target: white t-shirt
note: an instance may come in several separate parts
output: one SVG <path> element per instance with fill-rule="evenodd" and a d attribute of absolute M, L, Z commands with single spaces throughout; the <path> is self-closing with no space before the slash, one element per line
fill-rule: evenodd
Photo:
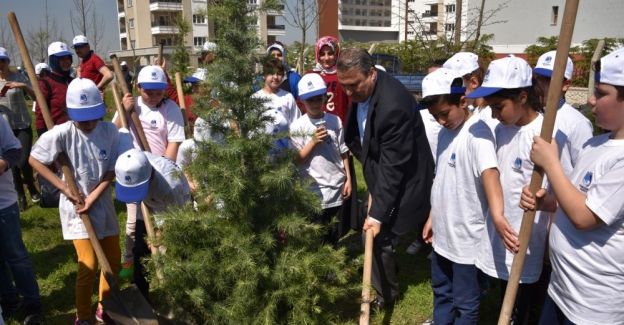
<path fill-rule="evenodd" d="M 325 113 L 323 117 L 318 119 L 311 118 L 306 114 L 295 121 L 291 126 L 291 144 L 295 149 L 300 150 L 312 139 L 314 133 L 317 128 L 315 123 L 324 120 L 329 136 L 324 142 L 319 144 L 314 148 L 309 157 L 300 167 L 300 171 L 304 177 L 311 177 L 314 181 L 311 185 L 311 191 L 320 198 L 323 209 L 342 205 L 342 191 L 346 177 L 343 161 L 341 155 L 349 151 L 344 142 L 343 129 L 339 118 L 333 114 Z"/>
<path fill-rule="evenodd" d="M 302 115 L 296 104 L 294 97 L 289 92 L 279 89 L 276 94 L 268 93 L 261 89 L 254 94 L 253 97 L 265 99 L 267 100 L 264 104 L 267 109 L 264 113 L 265 116 L 269 116 L 273 118 L 273 122 L 268 122 L 265 126 L 265 132 L 268 134 L 275 134 L 289 131 L 289 126 Z"/>
<path fill-rule="evenodd" d="M 436 173 L 431 193 L 431 207 L 432 229 L 434 234 L 433 245 L 435 252 L 456 263 L 463 264 L 474 264 L 476 257 L 476 248 L 483 234 L 488 208 L 487 198 L 481 180 L 481 174 L 484 170 L 497 167 L 497 158 L 493 134 L 487 125 L 475 114 L 468 119 L 460 128 L 453 130 L 444 128 L 440 131 L 438 139 Z"/>
<path fill-rule="evenodd" d="M 114 171 L 118 153 L 119 132 L 115 125 L 109 122 L 100 121 L 92 132 L 86 135 L 76 127 L 72 121 L 67 121 L 42 134 L 31 150 L 31 156 L 45 165 L 51 165 L 62 151 L 66 153 L 73 168 L 77 185 L 82 194 L 88 195 L 95 189 L 107 172 Z M 119 226 L 109 186 L 93 204 L 88 213 L 96 233 L 99 239 L 119 234 Z M 75 211 L 75 206 L 61 193 L 59 204 L 59 210 L 64 240 L 88 239 L 88 234 L 82 221 Z"/>
<path fill-rule="evenodd" d="M 521 192 L 523 187 L 530 183 L 530 179 L 533 171 L 534 165 L 530 158 L 530 152 L 533 142 L 533 138 L 540 133 L 543 117 L 540 113 L 536 119 L 523 127 L 499 125 L 496 129 L 497 155 L 504 200 L 504 214 L 512 227 L 518 234 L 524 212 L 519 206 Z M 506 249 L 494 226 L 491 216 L 488 216 L 486 229 L 480 241 L 478 257 L 476 263 L 477 267 L 490 276 L 507 281 L 514 255 Z M 548 218 L 537 213 L 535 219 L 529 244 L 523 272 L 521 276 L 521 283 L 533 283 L 539 279 L 542 268 L 546 237 L 547 237 Z"/>
<path fill-rule="evenodd" d="M 0 197 L 0 210 L 9 207 L 17 201 L 17 193 L 13 181 L 12 171 L 10 167 L 0 175 Z M 17 149 L 21 149 L 21 144 L 19 141 L 14 135 L 8 122 L 4 118 L 0 117 L 0 157 L 6 150 Z"/>
<path fill-rule="evenodd" d="M 437 158 L 437 153 L 438 135 L 443 127 L 436 120 L 430 112 L 426 109 L 421 109 L 420 112 L 423 123 L 432 154 L 435 163 Z"/>
<path fill-rule="evenodd" d="M 141 96 L 135 98 L 136 103 L 135 108 L 141 122 L 145 135 L 150 146 L 151 152 L 158 155 L 164 155 L 169 142 L 181 142 L 185 140 L 184 127 L 184 120 L 180 109 L 174 101 L 167 99 L 158 107 L 151 108 L 143 103 Z M 133 131 L 134 143 L 135 147 L 140 149 L 139 143 Z M 118 117 L 116 113 L 112 121 L 116 121 Z"/>
<path fill-rule="evenodd" d="M 188 182 L 181 169 L 172 161 L 168 158 L 151 153 L 145 152 L 146 156 L 153 168 L 154 175 L 150 180 L 149 190 L 147 195 L 143 202 L 155 213 L 166 211 L 168 207 L 175 206 L 180 207 L 190 200 L 190 190 Z"/>
<path fill-rule="evenodd" d="M 560 161 L 566 175 L 570 177 L 582 146 L 593 136 L 593 129 L 590 121 L 581 113 L 569 104 L 565 103 L 562 107 L 558 109 L 555 122 L 555 132 L 554 136 L 559 144 L 564 144 L 559 148 L 560 156 Z"/>
<path fill-rule="evenodd" d="M 577 230 L 560 207 L 550 231 L 550 258 L 553 269 L 548 290 L 550 296 L 566 317 L 576 324 L 622 324 L 624 320 L 624 240 L 624 140 L 615 140 L 609 139 L 610 134 L 605 134 L 590 139 L 580 153 L 571 178 L 572 184 L 588 196 L 584 204 L 604 222 L 590 230 Z"/>
<path fill-rule="evenodd" d="M 481 108 L 477 108 L 475 112 L 476 112 L 483 121 L 489 126 L 493 133 L 495 133 L 496 126 L 497 127 L 500 123 L 500 121 L 492 116 L 492 110 L 490 106 L 488 106 Z"/>

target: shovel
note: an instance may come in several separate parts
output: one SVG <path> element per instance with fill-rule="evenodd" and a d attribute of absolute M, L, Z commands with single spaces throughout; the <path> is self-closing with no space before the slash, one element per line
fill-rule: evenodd
<path fill-rule="evenodd" d="M 86 228 L 90 241 L 98 259 L 106 280 L 111 288 L 110 295 L 102 301 L 108 315 L 118 324 L 129 324 L 150 325 L 159 324 L 151 307 L 136 287 L 131 287 L 121 291 L 113 273 L 110 265 L 103 251 L 91 222 L 89 215 L 82 213 L 80 217 Z M 14 34 L 20 53 L 23 62 L 30 80 L 37 80 L 33 65 L 18 22 L 14 12 L 8 12 L 8 19 Z M 72 193 L 80 197 L 70 166 L 67 156 L 63 153 L 58 156 L 57 160 L 60 164 L 66 181 Z M 33 82 L 32 86 L 35 93 L 37 102 L 41 109 L 47 128 L 52 129 L 54 125 L 45 99 L 37 82 Z M 78 205 L 83 205 L 83 202 L 79 202 Z"/>

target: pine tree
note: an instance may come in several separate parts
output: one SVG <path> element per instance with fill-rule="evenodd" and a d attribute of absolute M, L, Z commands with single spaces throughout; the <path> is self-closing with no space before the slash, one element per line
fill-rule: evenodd
<path fill-rule="evenodd" d="M 152 270 L 157 263 L 163 267 L 164 280 L 159 282 L 151 271 L 157 296 L 164 300 L 160 303 L 172 308 L 177 322 L 188 324 L 324 324 L 338 320 L 337 302 L 348 296 L 359 297 L 352 278 L 358 275 L 348 260 L 344 249 L 336 249 L 321 242 L 326 230 L 305 217 L 319 211 L 319 202 L 299 177 L 291 152 L 275 153 L 275 143 L 282 135 L 264 135 L 265 109 L 260 100 L 252 98 L 252 84 L 257 75 L 253 68 L 260 61 L 258 53 L 263 52 L 255 33 L 254 9 L 244 0 L 220 0 L 210 4 L 209 15 L 218 27 L 216 61 L 208 67 L 208 81 L 217 97 L 218 107 L 206 96 L 198 97 L 196 112 L 207 121 L 212 131 L 225 135 L 222 143 L 198 142 L 199 153 L 190 168 L 192 178 L 200 185 L 194 199 L 200 204 L 197 211 L 189 207 L 163 215 L 164 224 L 161 240 L 167 253 L 150 261 Z"/>

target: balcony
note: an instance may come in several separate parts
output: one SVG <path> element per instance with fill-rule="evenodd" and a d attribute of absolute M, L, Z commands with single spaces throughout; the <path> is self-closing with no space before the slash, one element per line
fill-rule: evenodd
<path fill-rule="evenodd" d="M 165 22 L 153 21 L 151 25 L 151 32 L 153 35 L 164 34 L 174 34 L 179 32 L 177 27 L 176 27 L 174 23 L 170 22 Z"/>
<path fill-rule="evenodd" d="M 281 36 L 285 35 L 285 25 L 267 24 L 267 34 L 271 36 Z"/>
<path fill-rule="evenodd" d="M 438 12 L 437 11 L 433 12 L 427 11 L 423 13 L 422 14 L 422 18 L 432 17 L 436 17 L 438 16 Z"/>
<path fill-rule="evenodd" d="M 179 11 L 183 10 L 183 6 L 182 5 L 181 0 L 151 0 L 149 1 L 150 5 L 150 11 Z"/>
<path fill-rule="evenodd" d="M 118 13 L 118 18 L 125 18 L 126 14 L 125 16 L 125 11 L 121 11 L 119 12 Z"/>

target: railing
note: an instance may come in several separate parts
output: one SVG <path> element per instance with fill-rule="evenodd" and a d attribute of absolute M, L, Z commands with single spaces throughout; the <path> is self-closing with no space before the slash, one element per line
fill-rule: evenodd
<path fill-rule="evenodd" d="M 275 25 L 271 24 L 273 25 L 267 25 L 267 29 L 276 30 L 285 30 L 285 25 Z"/>
<path fill-rule="evenodd" d="M 422 14 L 422 16 L 423 18 L 428 17 L 436 17 L 438 16 L 438 12 L 426 12 Z"/>

